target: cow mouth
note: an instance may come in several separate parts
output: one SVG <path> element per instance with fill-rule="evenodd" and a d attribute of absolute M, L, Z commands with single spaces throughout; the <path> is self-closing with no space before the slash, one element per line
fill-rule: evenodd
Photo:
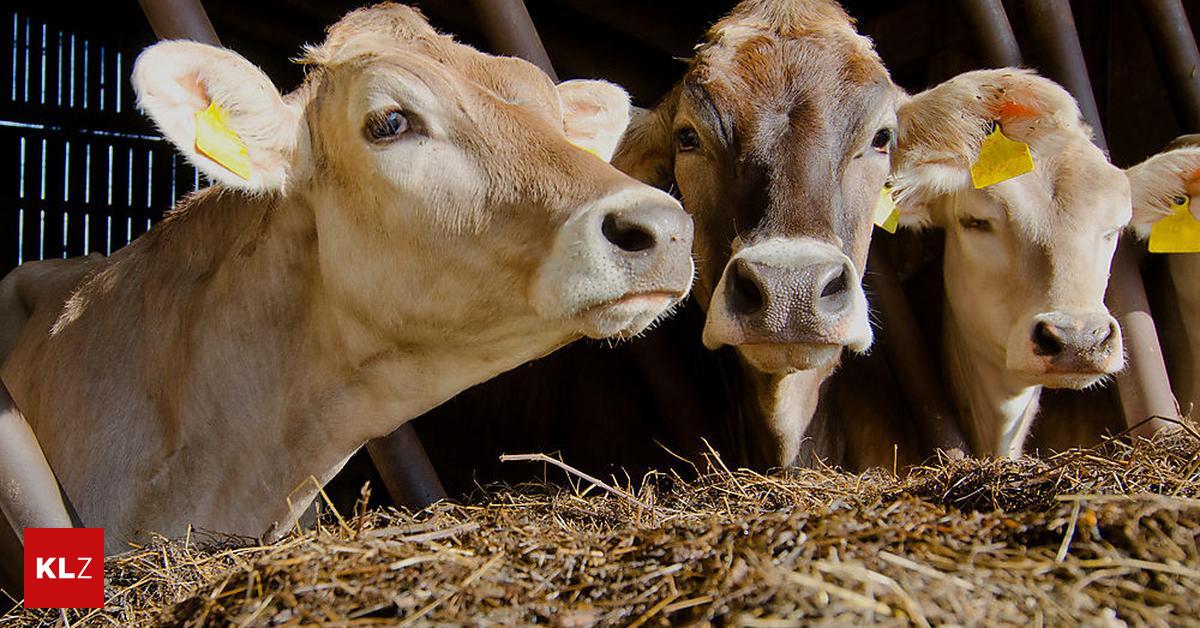
<path fill-rule="evenodd" d="M 578 315 L 584 325 L 583 334 L 589 337 L 598 339 L 609 338 L 628 338 L 638 335 L 658 319 L 669 313 L 687 294 L 678 291 L 660 290 L 651 290 L 628 293 L 619 297 L 584 308 Z"/>
<path fill-rule="evenodd" d="M 841 354 L 844 345 L 825 343 L 756 343 L 750 344 L 733 345 L 740 355 L 750 366 L 761 372 L 779 375 L 785 375 L 801 371 L 824 368 L 834 363 Z"/>
<path fill-rule="evenodd" d="M 1060 372 L 1050 371 L 1034 374 L 1032 378 L 1036 384 L 1049 388 L 1081 390 L 1105 381 L 1113 373 L 1103 370 L 1096 370 L 1087 372 Z"/>

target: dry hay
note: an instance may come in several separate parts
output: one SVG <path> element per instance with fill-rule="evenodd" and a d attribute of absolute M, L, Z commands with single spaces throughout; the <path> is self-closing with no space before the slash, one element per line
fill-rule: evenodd
<path fill-rule="evenodd" d="M 219 541 L 161 542 L 108 560 L 108 607 L 97 612 L 33 612 L 0 618 L 3 625 L 43 622 L 197 625 L 303 623 L 548 623 L 556 625 L 722 623 L 747 625 L 832 624 L 1108 624 L 1200 625 L 1200 439 L 1191 427 L 1169 436 L 1073 451 L 1043 461 L 945 460 L 898 478 L 883 470 L 855 476 L 828 469 L 799 470 L 773 475 L 717 470 L 689 483 L 673 476 L 650 476 L 632 493 L 583 481 L 570 487 L 526 486 L 488 490 L 471 504 L 440 503 L 422 513 L 358 512 L 348 518 L 328 517 L 323 525 L 266 547 Z"/>

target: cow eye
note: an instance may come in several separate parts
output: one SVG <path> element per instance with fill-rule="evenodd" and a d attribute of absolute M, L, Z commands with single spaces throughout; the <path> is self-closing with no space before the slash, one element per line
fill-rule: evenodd
<path fill-rule="evenodd" d="M 985 232 L 989 232 L 993 229 L 989 220 L 967 216 L 959 218 L 959 223 L 964 229 Z"/>
<path fill-rule="evenodd" d="M 394 140 L 407 132 L 410 127 L 408 119 L 403 112 L 396 110 L 391 110 L 380 112 L 374 112 L 369 115 L 365 123 L 364 132 L 367 138 L 374 143 L 382 143 Z"/>
<path fill-rule="evenodd" d="M 700 144 L 699 136 L 695 129 L 691 127 L 685 127 L 680 129 L 676 133 L 677 144 L 679 152 L 685 152 L 692 151 L 698 148 Z"/>
<path fill-rule="evenodd" d="M 888 152 L 891 146 L 894 135 L 894 133 L 891 129 L 885 128 L 877 131 L 872 140 L 871 143 L 872 148 L 880 152 Z"/>

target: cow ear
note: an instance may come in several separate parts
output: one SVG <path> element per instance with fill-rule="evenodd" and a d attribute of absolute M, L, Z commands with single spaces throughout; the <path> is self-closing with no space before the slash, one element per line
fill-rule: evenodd
<path fill-rule="evenodd" d="M 932 225 L 937 226 L 938 218 L 933 206 L 936 200 L 964 188 L 969 185 L 969 176 L 962 167 L 954 163 L 935 161 L 920 163 L 904 163 L 901 159 L 902 165 L 894 165 L 892 177 L 895 187 L 895 197 L 899 214 L 899 226 L 907 228 L 924 228 Z"/>
<path fill-rule="evenodd" d="M 674 139 L 672 129 L 675 105 L 665 102 L 654 109 L 637 109 L 626 133 L 615 154 L 612 162 L 617 168 L 642 182 L 661 188 L 666 188 L 673 180 Z"/>
<path fill-rule="evenodd" d="M 609 162 L 630 122 L 630 103 L 628 94 L 621 88 L 608 82 L 591 80 L 570 80 L 557 85 L 562 102 L 564 131 L 569 141 Z"/>
<path fill-rule="evenodd" d="M 1170 213 L 1170 208 L 1177 198 L 1191 197 L 1190 208 L 1193 216 L 1200 220 L 1200 204 L 1195 201 L 1200 195 L 1200 147 L 1184 143 L 1182 148 L 1166 151 L 1126 170 L 1131 189 L 1133 216 L 1131 224 L 1141 237 L 1146 237 L 1152 224 Z"/>
<path fill-rule="evenodd" d="M 134 65 L 132 82 L 141 108 L 174 146 L 211 179 L 232 187 L 254 192 L 280 191 L 285 184 L 299 129 L 300 113 L 285 104 L 279 92 L 264 73 L 244 58 L 226 49 L 188 41 L 168 41 L 151 46 L 140 55 Z"/>

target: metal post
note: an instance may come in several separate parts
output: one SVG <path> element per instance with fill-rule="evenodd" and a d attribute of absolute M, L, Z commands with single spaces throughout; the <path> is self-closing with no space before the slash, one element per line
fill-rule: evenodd
<path fill-rule="evenodd" d="M 161 39 L 187 39 L 203 43 L 220 46 L 221 44 L 205 11 L 199 0 L 138 0 L 156 35 Z"/>
<path fill-rule="evenodd" d="M 1065 87 L 1077 100 L 1083 117 L 1095 130 L 1094 142 L 1103 149 L 1108 150 L 1098 109 L 1072 13 L 1069 0 L 1025 0 L 1024 5 L 1028 14 L 1029 25 L 1034 37 L 1043 53 L 1045 74 Z"/>
<path fill-rule="evenodd" d="M 1172 391 L 1157 334 L 1142 281 L 1137 256 L 1126 240 L 1117 247 L 1107 295 L 1108 303 L 1121 325 L 1128 358 L 1128 365 L 1117 377 L 1118 389 L 1127 425 L 1131 427 L 1152 416 L 1179 417 L 1178 407 Z M 1045 56 L 1047 74 L 1067 88 L 1079 102 L 1082 114 L 1095 130 L 1095 141 L 1102 149 L 1107 147 L 1085 61 L 1068 0 L 1025 0 L 1031 29 Z M 1146 434 L 1170 426 L 1165 422 L 1156 420 L 1143 425 L 1138 432 Z"/>
<path fill-rule="evenodd" d="M 894 266 L 886 251 L 881 249 L 883 243 L 875 239 L 869 248 L 866 277 L 873 299 L 880 308 L 883 320 L 881 330 L 887 350 L 886 355 L 910 408 L 923 444 L 944 451 L 958 450 L 964 454 L 970 454 L 970 449 L 947 399 L 942 379 L 937 372 Z"/>
<path fill-rule="evenodd" d="M 389 435 L 368 443 L 368 450 L 393 501 L 413 509 L 420 509 L 446 496 L 441 482 L 411 424 L 406 423 Z M 162 39 L 186 39 L 219 46 L 220 42 L 199 0 L 139 0 L 156 34 Z"/>
<path fill-rule="evenodd" d="M 985 63 L 992 67 L 1017 67 L 1023 64 L 1021 52 L 1004 7 L 1000 0 L 962 0 L 962 7 L 983 55 Z"/>
<path fill-rule="evenodd" d="M 1200 52 L 1187 15 L 1180 0 L 1140 0 L 1140 6 L 1147 32 L 1178 118 L 1187 132 L 1200 132 Z"/>
<path fill-rule="evenodd" d="M 471 5 L 480 21 L 485 35 L 494 51 L 499 54 L 520 57 L 538 66 L 557 83 L 558 79 L 551 62 L 528 12 L 523 0 L 471 0 Z"/>

